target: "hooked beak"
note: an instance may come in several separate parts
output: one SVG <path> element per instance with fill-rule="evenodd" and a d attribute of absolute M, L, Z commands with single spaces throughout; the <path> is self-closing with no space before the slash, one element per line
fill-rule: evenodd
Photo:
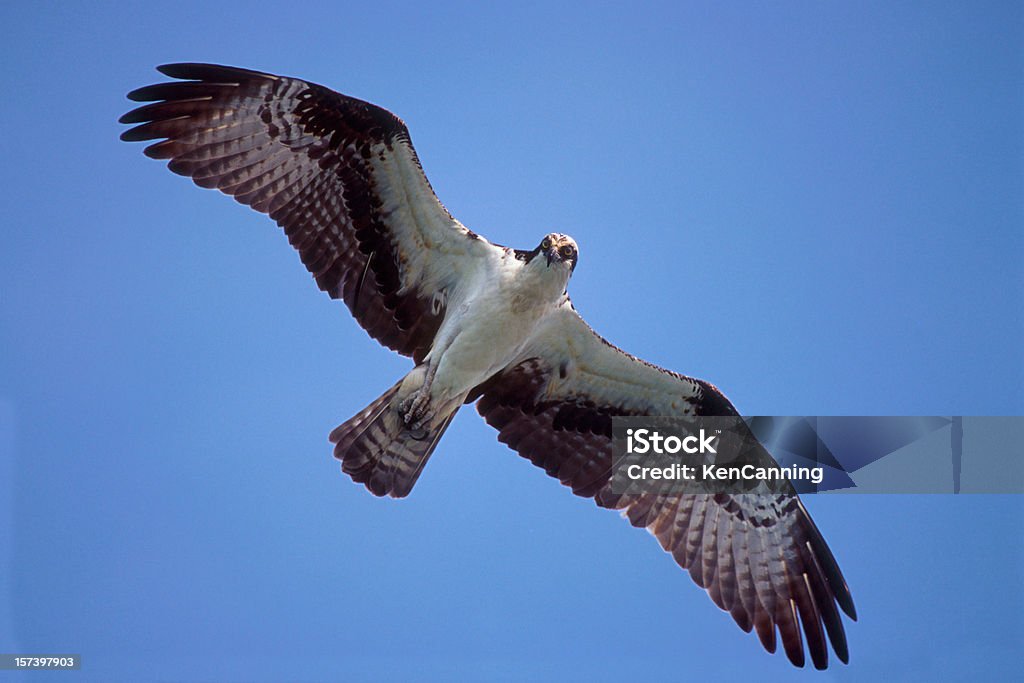
<path fill-rule="evenodd" d="M 545 252 L 547 262 L 547 266 L 550 267 L 552 260 L 554 259 L 555 251 L 552 247 Z"/>

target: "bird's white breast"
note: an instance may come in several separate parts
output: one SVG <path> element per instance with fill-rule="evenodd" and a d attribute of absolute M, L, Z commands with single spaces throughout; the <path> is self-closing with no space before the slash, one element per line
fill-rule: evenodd
<path fill-rule="evenodd" d="M 482 273 L 449 308 L 449 313 L 435 341 L 435 347 L 428 358 L 439 363 L 433 391 L 433 396 L 451 398 L 468 391 L 508 365 L 530 340 L 544 317 L 556 308 L 564 291 L 567 275 L 555 267 L 536 266 L 531 268 L 511 257 L 496 265 L 490 272 Z"/>

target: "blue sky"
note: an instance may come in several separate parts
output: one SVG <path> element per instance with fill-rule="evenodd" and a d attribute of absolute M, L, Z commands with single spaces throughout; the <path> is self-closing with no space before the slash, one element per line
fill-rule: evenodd
<path fill-rule="evenodd" d="M 1024 21 L 1020 3 L 512 4 L 487 9 L 468 3 L 214 3 L 7 3 L 0 11 L 5 93 L 3 121 L 4 247 L 0 252 L 0 652 L 81 652 L 85 670 L 75 680 L 545 679 L 736 678 L 847 680 L 968 678 L 1016 672 L 1024 633 L 1024 499 L 1020 496 L 814 496 L 806 503 L 841 563 L 862 619 L 848 626 L 852 663 L 825 672 L 797 671 L 734 626 L 647 535 L 566 490 L 503 446 L 469 407 L 459 414 L 409 500 L 377 500 L 338 472 L 326 435 L 406 372 L 409 364 L 368 339 L 341 305 L 321 295 L 272 222 L 213 192 L 199 190 L 117 139 L 127 90 L 158 80 L 154 65 L 175 61 L 212 61 L 304 77 L 387 107 L 404 118 L 437 194 L 464 224 L 500 243 L 531 247 L 550 229 L 574 235 L 582 253 L 570 290 L 581 314 L 611 341 L 655 363 L 716 382 L 746 415 L 1018 415 L 1024 413 Z"/>

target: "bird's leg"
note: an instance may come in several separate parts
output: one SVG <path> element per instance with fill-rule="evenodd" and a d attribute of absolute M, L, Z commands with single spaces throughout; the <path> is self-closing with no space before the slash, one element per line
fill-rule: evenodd
<path fill-rule="evenodd" d="M 400 403 L 399 410 L 403 420 L 407 427 L 412 430 L 417 430 L 421 428 L 426 416 L 427 409 L 430 401 L 431 386 L 437 370 L 437 364 L 430 363 L 427 367 L 423 384 Z"/>

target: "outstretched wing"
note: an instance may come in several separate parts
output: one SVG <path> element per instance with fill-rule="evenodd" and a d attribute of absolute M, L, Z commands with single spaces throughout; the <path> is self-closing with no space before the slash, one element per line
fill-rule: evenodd
<path fill-rule="evenodd" d="M 169 160 L 168 167 L 204 188 L 216 188 L 277 221 L 320 287 L 333 298 L 342 298 L 361 325 L 379 342 L 418 361 L 427 353 L 446 310 L 447 295 L 465 270 L 479 265 L 478 258 L 500 257 L 500 251 L 458 223 L 436 198 L 424 174 L 403 122 L 386 110 L 305 81 L 235 68 L 204 64 L 175 64 L 158 67 L 163 74 L 180 80 L 139 88 L 128 95 L 133 101 L 152 102 L 123 115 L 121 123 L 139 124 L 121 134 L 125 141 L 162 140 L 145 148 L 146 156 Z"/>
<path fill-rule="evenodd" d="M 775 652 L 777 630 L 788 658 L 798 667 L 804 664 L 804 636 L 815 667 L 826 668 L 828 659 L 826 633 L 839 660 L 848 662 L 848 648 L 838 607 L 856 620 L 853 601 L 835 559 L 797 495 L 662 494 L 616 494 L 612 492 L 612 416 L 737 415 L 731 403 L 711 384 L 669 372 L 625 353 L 598 336 L 566 302 L 543 327 L 519 360 L 478 388 L 468 399 L 479 398 L 477 409 L 489 424 L 499 430 L 498 438 L 582 496 L 593 497 L 599 506 L 621 510 L 634 526 L 646 528 L 722 609 L 729 612 L 744 631 L 755 629 L 766 650 Z M 764 464 L 776 464 L 768 453 L 760 449 Z"/>

